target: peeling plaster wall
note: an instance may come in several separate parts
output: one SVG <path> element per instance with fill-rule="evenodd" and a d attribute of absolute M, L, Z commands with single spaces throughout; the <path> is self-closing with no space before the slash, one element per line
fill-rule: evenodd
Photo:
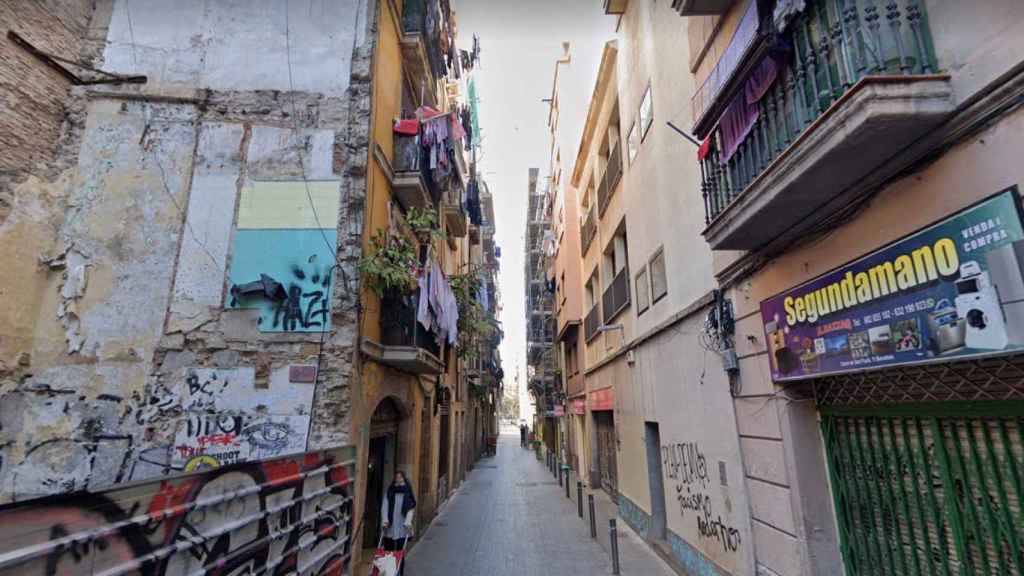
<path fill-rule="evenodd" d="M 87 53 L 83 40 L 87 35 L 94 7 L 91 0 L 43 0 L 36 2 L 0 2 L 0 22 L 4 23 L 0 44 L 0 259 L 4 272 L 0 280 L 0 381 L 22 371 L 31 360 L 32 332 L 47 277 L 38 266 L 39 257 L 52 249 L 61 223 L 68 177 L 64 172 L 74 163 L 74 157 L 61 156 L 62 144 L 73 125 L 85 118 L 70 97 L 71 85 L 68 80 L 13 43 L 6 35 L 8 30 L 14 31 L 42 50 L 72 58 Z"/>
<path fill-rule="evenodd" d="M 108 70 L 149 75 L 148 84 L 74 88 L 68 98 L 69 115 L 57 146 L 56 172 L 24 211 L 38 222 L 30 238 L 38 248 L 8 247 L 32 274 L 27 282 L 2 285 L 14 296 L 0 304 L 0 318 L 21 316 L 23 344 L 8 351 L 6 335 L 0 345 L 0 503 L 80 490 L 96 491 L 125 482 L 160 478 L 240 463 L 349 445 L 349 390 L 355 375 L 358 295 L 370 101 L 371 31 L 365 3 L 352 0 L 294 2 L 287 17 L 296 92 L 277 91 L 288 87 L 283 4 L 275 2 L 182 2 L 169 12 L 136 0 L 99 2 L 98 19 L 110 21 L 109 35 L 93 22 L 93 33 L 108 37 L 99 65 Z M 320 220 L 336 254 L 319 254 L 320 265 L 333 268 L 322 305 L 330 331 L 274 332 L 261 329 L 261 309 L 231 308 L 232 266 L 246 227 L 239 222 L 246 193 L 270 190 L 272 199 L 300 212 L 309 205 L 304 180 L 309 180 Z M 286 244 L 266 257 L 279 267 L 308 259 L 310 255 Z M 228 54 L 252 61 L 229 61 Z"/>
<path fill-rule="evenodd" d="M 115 0 L 104 58 L 107 70 L 125 74 L 149 74 L 151 85 L 219 90 L 294 90 L 336 96 L 344 94 L 349 84 L 349 73 L 359 25 L 354 18 L 359 0 L 297 0 L 289 2 L 274 0 L 176 0 L 172 11 L 165 0 Z"/>

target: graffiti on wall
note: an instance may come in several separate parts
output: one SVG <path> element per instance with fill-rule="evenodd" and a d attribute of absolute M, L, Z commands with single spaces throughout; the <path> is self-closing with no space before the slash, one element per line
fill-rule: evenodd
<path fill-rule="evenodd" d="M 697 442 L 667 444 L 662 446 L 662 462 L 664 473 L 670 482 L 674 483 L 679 512 L 683 518 L 691 517 L 695 518 L 697 530 L 701 539 L 717 541 L 725 552 L 737 552 L 742 540 L 740 530 L 728 523 L 728 519 L 723 520 L 722 515 L 716 512 L 709 489 L 711 484 L 706 457 Z"/>
<path fill-rule="evenodd" d="M 339 576 L 346 573 L 350 549 L 355 450 L 350 448 L 331 452 L 309 453 L 283 459 L 229 466 L 161 483 L 92 494 L 82 494 L 40 504 L 34 502 L 0 512 L 0 576 L 108 574 L 182 575 L 199 573 L 229 575 L 256 574 L 310 574 Z"/>
<path fill-rule="evenodd" d="M 263 332 L 319 332 L 329 329 L 330 290 L 337 245 L 336 225 L 339 197 L 337 181 L 287 182 L 253 181 L 242 189 L 230 274 L 231 292 L 228 304 L 229 308 L 250 308 L 259 310 L 258 327 Z"/>
<path fill-rule="evenodd" d="M 291 374 L 303 375 L 287 365 L 271 371 L 267 385 L 256 386 L 254 368 L 186 368 L 166 383 L 154 383 L 148 396 L 127 399 L 110 395 L 86 398 L 65 390 L 54 390 L 43 406 L 38 406 L 34 397 L 7 395 L 3 399 L 13 410 L 30 413 L 40 409 L 54 409 L 67 420 L 67 434 L 25 446 L 23 456 L 11 459 L 10 451 L 0 464 L 0 487 L 14 498 L 97 489 L 123 482 L 148 479 L 305 452 L 311 415 L 315 381 L 293 382 Z"/>

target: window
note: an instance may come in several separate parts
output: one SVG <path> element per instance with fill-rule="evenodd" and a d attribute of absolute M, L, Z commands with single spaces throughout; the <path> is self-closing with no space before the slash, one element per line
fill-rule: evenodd
<path fill-rule="evenodd" d="M 560 299 L 560 305 L 564 306 L 566 302 L 567 296 L 565 288 L 565 272 L 563 271 L 561 275 L 561 279 L 559 283 Z"/>
<path fill-rule="evenodd" d="M 651 279 L 652 300 L 654 304 L 667 294 L 667 281 L 663 248 L 659 248 L 651 259 L 649 264 Z"/>
<path fill-rule="evenodd" d="M 615 317 L 630 304 L 629 280 L 626 231 L 624 221 L 619 226 L 612 240 L 608 245 L 603 256 L 602 276 L 604 291 L 602 296 L 603 323 L 610 324 Z"/>
<path fill-rule="evenodd" d="M 635 277 L 635 290 L 637 306 L 637 316 L 641 315 L 649 306 L 649 290 L 647 272 L 646 267 L 643 267 Z"/>
<path fill-rule="evenodd" d="M 627 138 L 628 156 L 630 165 L 632 165 L 638 152 L 637 129 L 637 124 L 634 122 L 628 134 Z"/>
<path fill-rule="evenodd" d="M 650 85 L 648 85 L 641 102 L 639 113 L 641 129 L 641 142 L 646 136 L 649 129 L 653 122 L 653 105 Z"/>
<path fill-rule="evenodd" d="M 565 344 L 565 360 L 566 374 L 569 376 L 574 376 L 578 374 L 578 361 L 575 341 Z"/>
<path fill-rule="evenodd" d="M 599 315 L 599 308 L 598 304 L 600 296 L 598 285 L 598 271 L 596 268 L 592 273 L 585 286 L 585 297 L 586 313 L 584 325 L 584 329 L 585 337 L 587 342 L 591 341 L 597 334 L 601 321 Z"/>

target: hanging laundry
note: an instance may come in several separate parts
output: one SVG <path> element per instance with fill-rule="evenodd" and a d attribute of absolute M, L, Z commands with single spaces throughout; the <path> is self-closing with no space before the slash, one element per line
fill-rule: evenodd
<path fill-rule="evenodd" d="M 451 134 L 453 139 L 458 140 L 465 138 L 467 134 L 461 123 L 458 114 L 451 114 Z"/>
<path fill-rule="evenodd" d="M 420 121 L 414 118 L 412 119 L 400 119 L 396 121 L 393 127 L 393 131 L 396 133 L 408 135 L 415 135 L 419 133 Z"/>
<path fill-rule="evenodd" d="M 458 305 L 453 290 L 447 284 L 446 295 L 446 308 L 447 328 L 448 344 L 453 346 L 456 342 L 458 337 L 458 322 L 459 318 Z"/>
<path fill-rule="evenodd" d="M 474 133 L 472 123 L 472 117 L 470 109 L 467 105 L 461 108 L 461 124 L 464 128 L 466 132 L 465 145 L 467 150 L 471 150 L 474 142 Z"/>
<path fill-rule="evenodd" d="M 719 161 L 724 164 L 729 161 L 740 145 L 749 134 L 760 114 L 759 102 L 776 79 L 778 72 L 778 64 L 772 56 L 766 56 L 753 71 L 745 83 L 742 91 L 735 96 L 723 114 L 719 122 L 722 138 L 722 154 Z"/>
<path fill-rule="evenodd" d="M 432 321 L 429 306 L 429 273 L 425 270 L 421 270 L 419 274 L 418 281 L 417 321 L 428 331 L 432 331 Z"/>
<path fill-rule="evenodd" d="M 482 225 L 482 217 L 480 197 L 477 181 L 474 179 L 469 182 L 467 189 L 466 207 L 471 223 L 478 226 Z"/>
<path fill-rule="evenodd" d="M 698 149 L 697 156 L 698 160 L 701 161 L 705 159 L 709 153 L 711 148 L 711 143 L 713 139 L 714 132 L 712 132 L 703 141 Z"/>

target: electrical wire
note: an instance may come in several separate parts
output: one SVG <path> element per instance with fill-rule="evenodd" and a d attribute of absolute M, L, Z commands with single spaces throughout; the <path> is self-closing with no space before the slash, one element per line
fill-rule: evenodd
<path fill-rule="evenodd" d="M 316 223 L 329 253 L 334 255 L 333 260 L 337 261 L 337 247 L 331 243 L 327 237 L 315 206 L 305 171 L 305 158 L 303 154 L 304 144 L 301 140 L 299 118 L 296 103 L 296 93 L 294 84 L 290 40 L 290 0 L 285 1 L 285 26 L 286 48 L 286 59 L 291 102 L 295 136 L 298 141 L 296 149 L 299 161 L 299 167 L 304 186 L 307 199 Z"/>
<path fill-rule="evenodd" d="M 138 65 L 136 53 L 136 42 L 134 32 L 132 19 L 129 5 L 132 0 L 124 0 L 123 6 L 124 4 L 130 38 L 130 45 L 132 54 L 133 64 Z"/>

